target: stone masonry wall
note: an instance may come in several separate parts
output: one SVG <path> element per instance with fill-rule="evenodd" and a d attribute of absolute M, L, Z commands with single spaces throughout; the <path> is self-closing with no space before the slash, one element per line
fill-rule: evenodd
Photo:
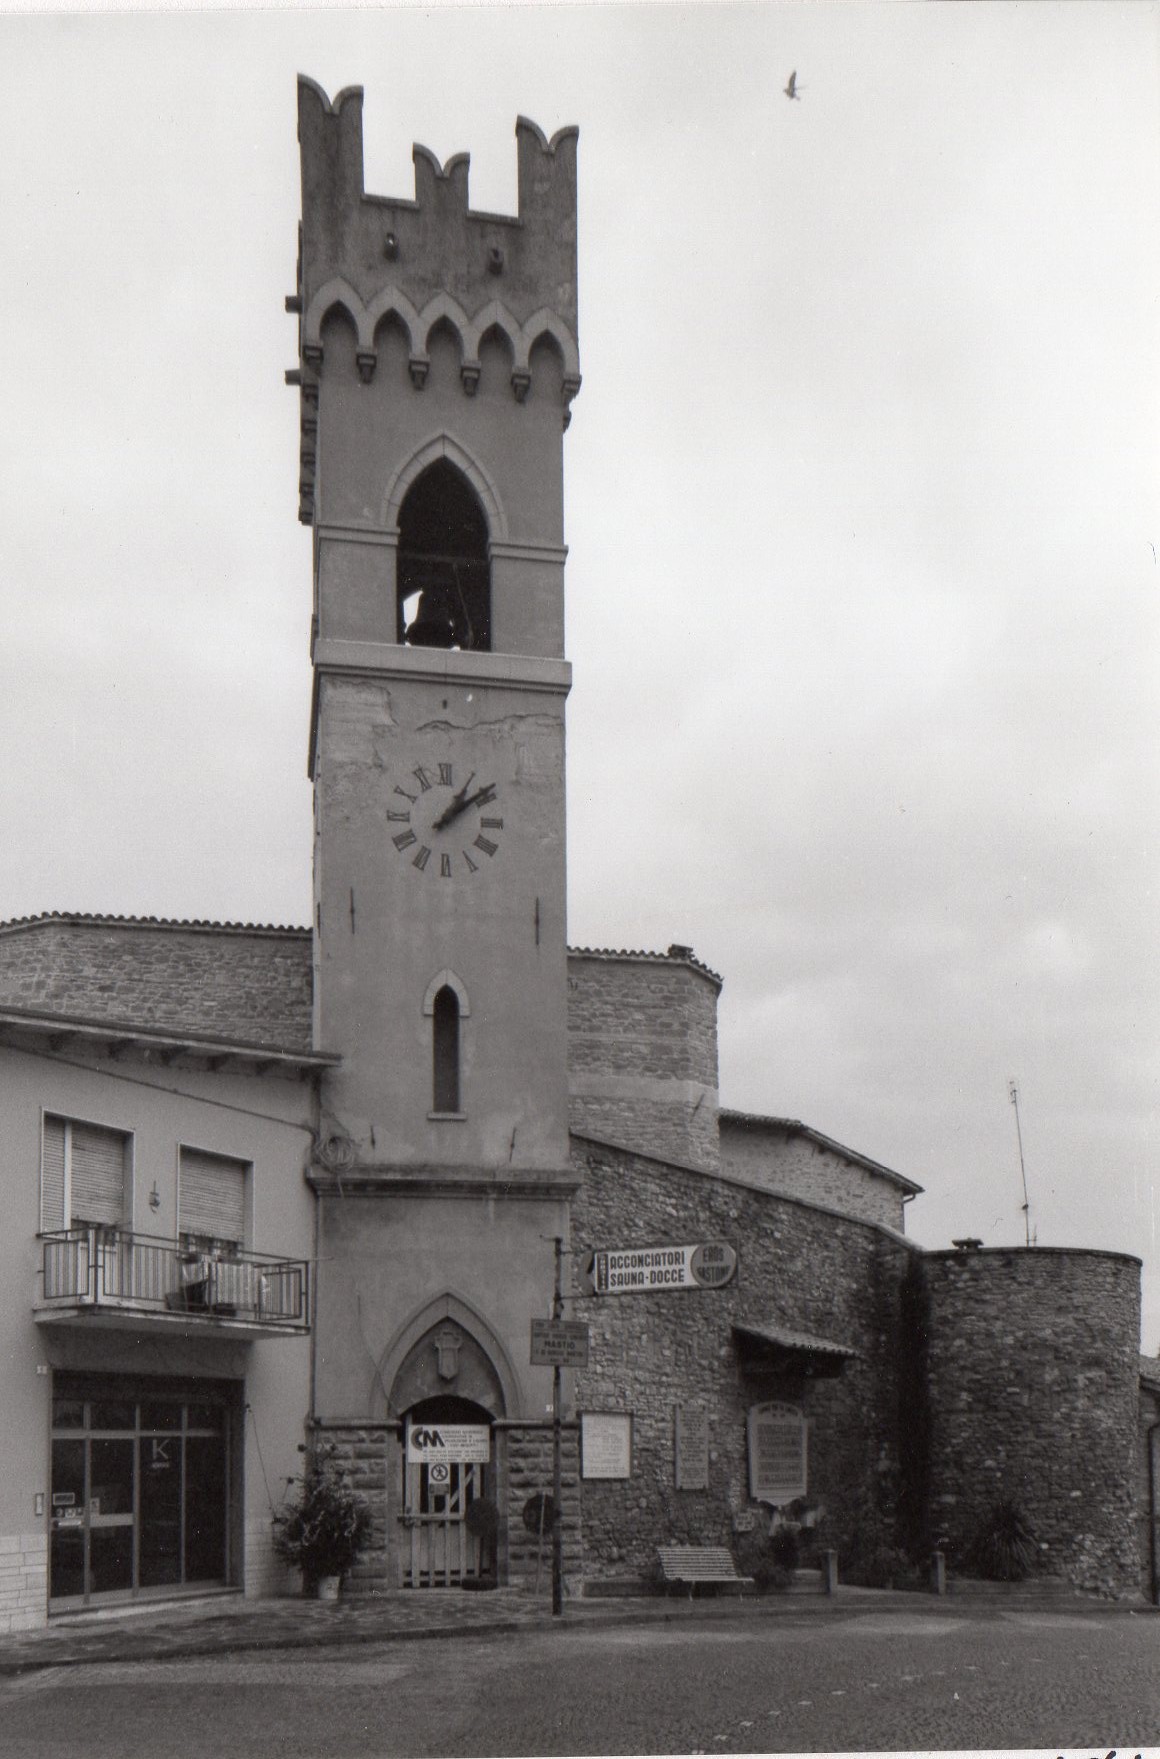
<path fill-rule="evenodd" d="M 718 1163 L 717 1106 L 717 999 L 721 983 L 684 948 L 665 956 L 570 951 L 568 957 L 568 1049 L 572 1129 L 712 1170 Z"/>
<path fill-rule="evenodd" d="M 70 1014 L 90 1019 L 210 1035 L 301 1051 L 311 1049 L 311 943 L 308 929 L 237 929 L 205 925 L 47 919 L 0 927 L 0 1004 Z"/>
<path fill-rule="evenodd" d="M 0 1536 L 0 1635 L 43 1627 L 47 1620 L 47 1587 L 48 1543 L 46 1534 L 42 1531 L 34 1534 Z"/>
<path fill-rule="evenodd" d="M 729 1543 L 734 1535 L 768 1523 L 769 1510 L 749 1501 L 745 1419 L 750 1405 L 779 1397 L 802 1405 L 809 1424 L 809 1492 L 827 1504 L 829 1543 L 840 1543 L 864 1501 L 886 1510 L 897 1485 L 901 1285 L 912 1248 L 879 1229 L 685 1168 L 578 1140 L 573 1155 L 586 1183 L 574 1201 L 572 1239 L 579 1258 L 587 1247 L 625 1247 L 713 1239 L 732 1241 L 739 1253 L 738 1280 L 725 1288 L 575 1299 L 570 1312 L 590 1326 L 590 1366 L 576 1377 L 576 1409 L 632 1413 L 634 1470 L 629 1481 L 581 1481 L 586 1576 L 647 1572 L 660 1542 Z M 839 1378 L 795 1382 L 742 1367 L 731 1329 L 736 1322 L 772 1322 L 846 1345 L 857 1352 Z M 677 1491 L 674 1476 L 674 1412 L 681 1403 L 704 1407 L 710 1440 L 709 1489 Z"/>
<path fill-rule="evenodd" d="M 504 1506 L 506 1513 L 506 1581 L 535 1587 L 539 1535 L 529 1532 L 523 1521 L 523 1509 L 529 1498 L 537 1493 L 553 1494 L 553 1433 L 550 1425 L 538 1424 L 525 1427 L 512 1426 L 506 1430 L 506 1472 L 504 1476 Z M 566 1589 L 576 1592 L 583 1567 L 580 1521 L 578 1446 L 576 1426 L 572 1423 L 563 1426 L 562 1452 L 563 1572 Z M 545 1534 L 539 1565 L 541 1591 L 546 1591 L 551 1579 L 552 1553 L 550 1536 Z"/>
<path fill-rule="evenodd" d="M 1141 1593 L 1150 1601 L 1160 1601 L 1160 1524 L 1157 1519 L 1160 1511 L 1153 1508 L 1153 1482 L 1160 1491 L 1160 1362 L 1152 1360 L 1141 1375 L 1139 1401 L 1136 1496 L 1138 1548 Z"/>
<path fill-rule="evenodd" d="M 756 1119 L 742 1123 L 724 1114 L 720 1120 L 721 1168 L 737 1177 L 774 1191 L 800 1196 L 903 1232 L 904 1228 L 903 1191 L 899 1186 L 818 1142 L 791 1124 Z"/>
<path fill-rule="evenodd" d="M 1140 1306 L 1140 1262 L 1124 1255 L 1080 1250 L 1013 1248 L 927 1254 L 923 1260 L 928 1293 L 932 1513 L 952 1553 L 967 1544 L 996 1501 L 1008 1497 L 1024 1511 L 1038 1537 L 1043 1568 L 1083 1589 L 1121 1595 L 1138 1591 L 1139 1563 L 1135 1508 Z"/>

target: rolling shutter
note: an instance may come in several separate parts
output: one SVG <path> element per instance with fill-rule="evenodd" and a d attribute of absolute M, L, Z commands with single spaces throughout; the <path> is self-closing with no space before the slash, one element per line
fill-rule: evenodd
<path fill-rule="evenodd" d="M 73 1122 L 67 1126 L 70 1140 L 71 1206 L 72 1222 L 105 1225 L 120 1225 L 124 1218 L 124 1184 L 126 1138 L 122 1133 L 97 1126 Z"/>
<path fill-rule="evenodd" d="M 245 1232 L 245 1188 L 247 1163 L 182 1147 L 180 1157 L 179 1232 L 243 1244 Z"/>
<path fill-rule="evenodd" d="M 45 1115 L 43 1122 L 41 1204 L 41 1227 L 44 1232 L 63 1230 L 66 1224 L 64 1202 L 65 1176 L 65 1123 L 62 1118 Z"/>

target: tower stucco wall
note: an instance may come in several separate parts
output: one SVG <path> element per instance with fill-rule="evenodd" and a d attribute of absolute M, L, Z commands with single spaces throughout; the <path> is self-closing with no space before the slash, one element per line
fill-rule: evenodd
<path fill-rule="evenodd" d="M 931 1493 L 935 1535 L 957 1552 L 967 1545 L 999 1498 L 1014 1501 L 1029 1520 L 1040 1545 L 1041 1568 L 1084 1589 L 1120 1596 L 1136 1592 L 1139 1574 L 1134 1485 L 1140 1312 L 1140 1263 L 1128 1255 L 1082 1250 L 1027 1248 L 936 1252 L 924 1256 L 927 1291 Z"/>

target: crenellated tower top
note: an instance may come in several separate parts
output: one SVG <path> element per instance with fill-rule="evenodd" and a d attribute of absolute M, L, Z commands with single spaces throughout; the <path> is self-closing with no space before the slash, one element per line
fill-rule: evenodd
<path fill-rule="evenodd" d="M 302 216 L 296 297 L 287 303 L 300 314 L 299 344 L 304 386 L 322 363 L 322 323 L 337 306 L 346 312 L 359 337 L 359 370 L 368 382 L 377 364 L 375 331 L 386 316 L 402 324 L 409 340 L 411 379 L 420 388 L 428 371 L 428 334 L 440 320 L 457 332 L 462 352 L 464 390 L 473 395 L 479 372 L 478 340 L 491 329 L 506 335 L 513 354 L 512 391 L 520 402 L 527 393 L 529 353 L 540 339 L 552 338 L 563 364 L 564 413 L 579 387 L 577 340 L 576 189 L 576 127 L 561 128 L 550 140 L 528 118 L 517 118 L 518 214 L 514 217 L 474 211 L 468 205 L 469 154 L 454 154 L 443 166 L 426 146 L 414 145 L 415 199 L 367 195 L 363 187 L 362 87 L 347 87 L 331 101 L 314 80 L 298 76 L 298 133 L 301 160 Z"/>

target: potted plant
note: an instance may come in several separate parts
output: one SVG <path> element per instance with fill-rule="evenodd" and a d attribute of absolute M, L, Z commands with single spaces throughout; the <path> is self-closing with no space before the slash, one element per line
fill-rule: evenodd
<path fill-rule="evenodd" d="M 341 1580 L 364 1552 L 371 1534 L 371 1513 L 364 1499 L 352 1489 L 332 1443 L 318 1442 L 307 1452 L 307 1460 L 301 1478 L 288 1480 L 285 1507 L 274 1518 L 274 1547 L 279 1557 L 301 1571 L 305 1590 L 322 1599 L 337 1599 Z"/>

